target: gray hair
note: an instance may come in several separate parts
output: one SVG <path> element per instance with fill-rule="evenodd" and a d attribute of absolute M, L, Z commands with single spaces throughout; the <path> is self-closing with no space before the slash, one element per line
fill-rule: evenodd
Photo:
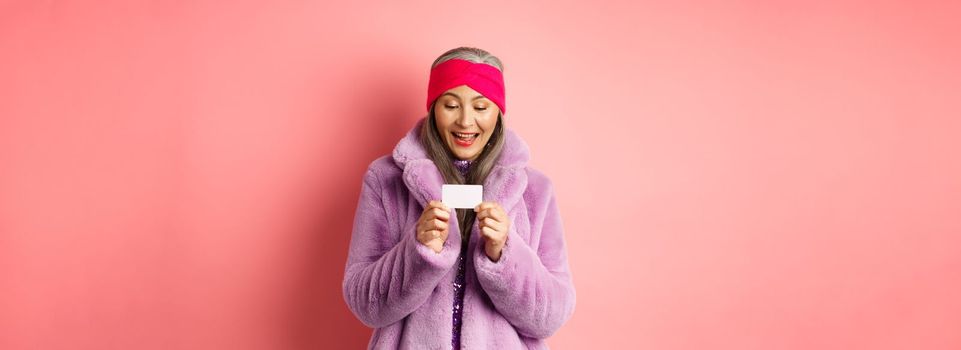
<path fill-rule="evenodd" d="M 482 49 L 471 47 L 459 47 L 450 50 L 444 53 L 434 61 L 431 67 L 434 67 L 441 63 L 451 59 L 461 59 L 476 63 L 484 63 L 492 66 L 503 72 L 503 65 L 499 58 Z"/>

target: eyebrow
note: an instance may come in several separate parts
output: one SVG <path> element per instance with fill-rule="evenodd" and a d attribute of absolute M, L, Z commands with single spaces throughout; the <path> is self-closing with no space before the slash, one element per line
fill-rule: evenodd
<path fill-rule="evenodd" d="M 450 95 L 455 97 L 456 98 L 460 99 L 460 96 L 454 93 L 450 92 L 445 92 L 442 96 L 446 95 Z M 482 98 L 486 98 L 482 95 L 477 95 L 471 99 L 472 101 L 475 100 Z"/>

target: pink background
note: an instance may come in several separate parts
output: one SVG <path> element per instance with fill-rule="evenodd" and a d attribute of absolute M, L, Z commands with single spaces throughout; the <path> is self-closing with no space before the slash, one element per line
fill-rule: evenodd
<path fill-rule="evenodd" d="M 960 349 L 961 345 L 961 25 L 961 2 L 753 1 L 730 2 L 629 1 L 600 4 L 537 1 L 397 2 L 380 5 L 335 5 L 317 1 L 102 1 L 0 1 L 0 349 L 287 349 L 364 348 L 371 332 L 351 315 L 342 300 L 340 284 L 362 172 L 373 158 L 387 154 L 423 111 L 429 65 L 444 50 L 463 45 L 483 47 L 505 60 L 509 113 L 505 120 L 532 146 L 532 165 L 548 174 L 556 185 L 578 297 L 575 315 L 548 343 L 554 348 L 745 349 Z"/>

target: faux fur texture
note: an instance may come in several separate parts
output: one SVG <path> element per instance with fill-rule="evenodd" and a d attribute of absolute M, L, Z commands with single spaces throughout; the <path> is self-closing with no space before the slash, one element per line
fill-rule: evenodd
<path fill-rule="evenodd" d="M 392 155 L 379 158 L 371 163 L 363 179 L 359 202 L 356 210 L 343 283 L 343 295 L 349 308 L 364 325 L 374 328 L 368 349 L 447 349 L 451 348 L 453 288 L 461 242 L 456 214 L 451 216 L 448 238 L 439 254 L 416 241 L 415 226 L 427 202 L 439 199 L 443 178 L 418 141 L 419 128 L 427 118 L 422 118 L 396 146 Z M 505 148 L 484 184 L 484 201 L 497 201 L 508 213 L 512 224 L 500 260 L 494 263 L 485 254 L 476 221 L 469 239 L 461 343 L 463 349 L 547 349 L 544 339 L 556 332 L 572 316 L 575 306 L 575 293 L 569 269 L 562 223 L 551 181 L 543 174 L 527 166 L 529 149 L 525 142 L 510 129 L 505 129 Z"/>

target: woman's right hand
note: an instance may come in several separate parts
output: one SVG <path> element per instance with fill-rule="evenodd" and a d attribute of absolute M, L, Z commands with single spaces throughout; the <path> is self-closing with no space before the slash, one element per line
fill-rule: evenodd
<path fill-rule="evenodd" d="M 418 241 L 438 253 L 442 250 L 448 236 L 449 229 L 448 225 L 450 216 L 450 209 L 440 201 L 433 200 L 428 203 L 418 221 L 416 231 L 416 237 Z"/>

